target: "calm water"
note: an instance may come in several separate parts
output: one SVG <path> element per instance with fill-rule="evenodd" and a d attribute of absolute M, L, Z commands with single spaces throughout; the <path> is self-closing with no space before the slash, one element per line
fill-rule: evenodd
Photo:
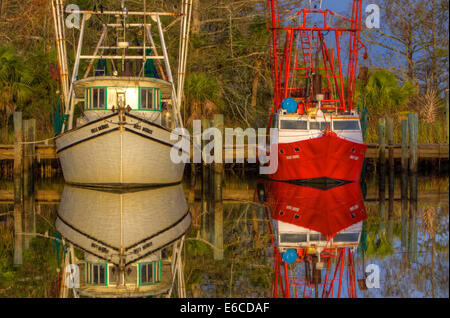
<path fill-rule="evenodd" d="M 339 209 L 355 201 L 364 214 L 356 215 L 354 225 L 360 222 L 360 241 L 354 255 L 354 270 L 355 284 L 365 279 L 364 269 L 369 264 L 379 265 L 380 288 L 357 289 L 357 297 L 449 297 L 449 177 L 419 176 L 418 185 L 419 189 L 417 207 L 400 199 L 400 180 L 396 178 L 394 200 L 379 200 L 379 191 L 377 182 L 373 176 L 367 175 L 365 185 L 347 189 L 343 187 L 339 190 L 318 190 L 296 185 L 281 186 L 265 183 L 266 204 L 262 205 L 257 202 L 255 194 L 256 185 L 261 182 L 252 172 L 242 175 L 226 173 L 223 185 L 223 203 L 214 202 L 204 195 L 209 191 L 202 186 L 200 177 L 195 181 L 186 176 L 183 186 L 192 217 L 192 224 L 187 232 L 183 260 L 187 297 L 273 297 L 273 276 L 278 273 L 275 268 L 274 243 L 278 249 L 276 237 L 273 242 L 270 232 L 279 226 L 277 217 L 282 208 L 282 217 L 288 217 L 285 213 L 289 208 L 319 211 L 325 213 L 324 209 Z M 14 216 L 12 199 L 13 181 L 2 181 L 0 190 L 0 297 L 56 297 L 57 269 L 62 259 L 63 249 L 48 237 L 56 236 L 55 223 L 64 183 L 61 178 L 36 181 L 36 196 L 35 213 L 24 213 L 21 220 Z M 289 265 L 290 278 L 297 281 L 297 291 L 291 283 L 291 295 L 303 296 L 302 284 L 305 279 L 305 268 L 302 261 Z M 15 240 L 14 229 L 21 226 L 25 234 Z M 14 266 L 13 261 L 21 252 L 23 265 Z M 344 282 L 341 296 L 346 297 L 348 293 L 348 286 Z M 101 228 L 106 225 L 100 223 L 88 226 Z M 352 225 L 350 219 L 342 221 L 345 226 Z M 294 212 L 292 224 L 298 221 Z M 337 264 L 335 260 L 330 263 L 332 268 Z M 321 275 L 324 282 L 326 268 Z M 82 258 L 83 252 L 75 251 Z M 177 199 L 167 196 L 168 201 Z M 300 222 L 307 218 L 302 216 Z"/>

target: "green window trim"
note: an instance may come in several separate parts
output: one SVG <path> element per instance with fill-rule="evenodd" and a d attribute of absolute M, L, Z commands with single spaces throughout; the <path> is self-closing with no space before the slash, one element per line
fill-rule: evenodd
<path fill-rule="evenodd" d="M 161 259 L 156 261 L 139 263 L 138 274 L 139 272 L 138 282 L 139 286 L 143 286 L 154 285 L 158 283 L 160 283 L 161 277 Z M 153 281 L 151 282 L 146 283 L 142 283 L 142 266 L 149 265 L 147 264 L 152 264 L 152 273 Z M 156 273 L 156 270 L 158 270 L 158 273 Z"/>
<path fill-rule="evenodd" d="M 103 263 L 96 263 L 88 261 L 86 261 L 85 277 L 86 279 L 85 280 L 86 284 L 88 284 L 94 286 L 108 286 L 108 264 L 107 262 Z M 103 284 L 97 284 L 93 282 L 93 265 L 104 266 L 104 270 L 105 278 L 104 276 L 105 283 Z M 89 273 L 90 275 L 89 280 L 87 279 L 88 271 L 88 267 L 89 269 Z"/>
<path fill-rule="evenodd" d="M 161 111 L 161 91 L 159 88 L 151 87 L 139 87 L 138 90 L 138 110 L 143 111 Z M 154 108 L 150 109 L 142 108 L 141 101 L 141 89 L 147 90 L 148 89 L 152 89 L 152 95 Z"/>
<path fill-rule="evenodd" d="M 95 86 L 93 87 L 89 87 L 85 89 L 85 110 L 107 110 L 107 87 L 103 86 Z M 93 90 L 95 89 L 104 89 L 104 107 L 102 108 L 93 108 Z M 87 97 L 89 93 L 89 98 L 87 98 Z M 88 90 L 89 92 L 87 93 L 86 91 Z"/>

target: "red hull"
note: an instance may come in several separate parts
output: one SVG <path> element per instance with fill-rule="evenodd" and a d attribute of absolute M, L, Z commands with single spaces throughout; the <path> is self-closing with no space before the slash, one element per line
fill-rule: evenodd
<path fill-rule="evenodd" d="M 320 137 L 306 140 L 289 143 L 278 143 L 278 168 L 275 174 L 270 175 L 270 179 L 282 181 L 302 180 L 327 177 L 326 178 L 349 181 L 359 181 L 363 165 L 367 145 L 353 142 L 343 139 L 331 132 Z"/>
<path fill-rule="evenodd" d="M 272 219 L 282 221 L 287 223 L 317 231 L 328 238 L 334 237 L 338 233 L 352 225 L 362 221 L 367 218 L 366 210 L 363 197 L 359 183 L 351 183 L 326 190 L 322 190 L 309 187 L 282 182 L 269 181 L 265 183 L 267 195 L 267 205 L 270 209 Z"/>

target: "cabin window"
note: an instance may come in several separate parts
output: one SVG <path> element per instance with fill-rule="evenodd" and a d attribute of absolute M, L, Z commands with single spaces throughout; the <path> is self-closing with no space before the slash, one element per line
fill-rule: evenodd
<path fill-rule="evenodd" d="M 341 242 L 357 242 L 359 238 L 359 233 L 340 233 L 335 236 L 333 240 L 334 243 Z"/>
<path fill-rule="evenodd" d="M 137 266 L 132 264 L 132 265 L 129 266 L 125 268 L 125 274 L 124 272 L 125 279 L 125 283 L 128 284 L 136 284 L 138 283 L 137 279 L 138 275 L 137 270 Z"/>
<path fill-rule="evenodd" d="M 323 235 L 319 234 L 310 234 L 309 242 L 310 241 L 326 241 L 326 239 Z"/>
<path fill-rule="evenodd" d="M 106 88 L 87 88 L 85 92 L 85 108 L 88 109 L 106 109 Z"/>
<path fill-rule="evenodd" d="M 160 90 L 155 88 L 140 88 L 140 101 L 139 105 L 141 110 L 159 110 L 160 108 Z"/>
<path fill-rule="evenodd" d="M 281 120 L 280 124 L 280 128 L 283 129 L 288 129 L 303 130 L 307 130 L 307 121 L 301 120 Z"/>
<path fill-rule="evenodd" d="M 104 264 L 93 264 L 92 267 L 92 284 L 97 285 L 105 285 L 106 283 L 106 269 Z"/>
<path fill-rule="evenodd" d="M 326 122 L 310 122 L 310 129 L 319 130 L 324 130 L 328 127 L 327 126 Z"/>
<path fill-rule="evenodd" d="M 85 281 L 86 283 L 90 283 L 91 281 L 91 265 L 90 263 L 86 263 L 85 270 Z"/>
<path fill-rule="evenodd" d="M 160 278 L 160 261 L 154 261 L 156 262 L 144 263 L 140 264 L 140 284 L 143 285 L 153 284 L 159 282 Z"/>
<path fill-rule="evenodd" d="M 333 129 L 336 130 L 360 130 L 359 125 L 359 121 L 355 120 L 350 120 L 352 121 L 334 121 L 333 124 Z"/>
<path fill-rule="evenodd" d="M 86 88 L 85 91 L 85 109 L 90 108 L 91 102 L 91 95 L 90 91 L 92 91 L 88 88 Z"/>
<path fill-rule="evenodd" d="M 280 234 L 280 242 L 283 243 L 299 243 L 306 242 L 307 240 L 307 234 L 298 234 L 290 233 L 288 234 Z"/>
<path fill-rule="evenodd" d="M 109 284 L 117 284 L 119 281 L 119 271 L 117 266 L 111 265 L 109 267 Z"/>
<path fill-rule="evenodd" d="M 106 285 L 107 283 L 107 277 L 106 264 L 100 263 L 91 263 L 87 262 L 86 265 L 86 282 L 93 285 Z"/>
<path fill-rule="evenodd" d="M 105 107 L 105 88 L 93 88 L 92 91 L 92 108 L 95 109 L 104 109 Z"/>

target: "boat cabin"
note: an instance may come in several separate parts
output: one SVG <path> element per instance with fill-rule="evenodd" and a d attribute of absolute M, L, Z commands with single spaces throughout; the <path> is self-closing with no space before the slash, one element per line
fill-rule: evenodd
<path fill-rule="evenodd" d="M 102 117 L 109 115 L 113 111 L 117 111 L 119 107 L 124 107 L 130 109 L 130 112 L 140 117 L 158 124 L 162 124 L 162 113 L 168 109 L 166 104 L 171 103 L 172 85 L 168 82 L 157 78 L 135 77 L 97 76 L 80 80 L 75 83 L 75 95 L 78 101 L 83 102 L 84 116 L 77 119 L 77 127 Z"/>
<path fill-rule="evenodd" d="M 359 245 L 362 229 L 362 221 L 354 224 L 341 231 L 332 239 L 328 243 L 326 238 L 321 233 L 288 223 L 281 221 L 276 221 L 277 237 L 280 251 L 284 251 L 293 248 L 315 248 L 320 247 L 325 248 L 334 247 L 336 248 L 358 246 Z"/>
<path fill-rule="evenodd" d="M 295 114 L 289 114 L 280 109 L 279 113 L 277 115 L 276 126 L 279 130 L 279 143 L 286 143 L 310 139 L 319 137 L 327 130 L 335 132 L 339 137 L 363 144 L 363 139 L 359 117 L 357 114 L 339 115 L 333 115 L 319 111 L 314 114 L 307 114 L 303 115 Z"/>
<path fill-rule="evenodd" d="M 84 254 L 84 259 L 75 261 L 80 269 L 80 295 L 91 297 L 144 297 L 161 295 L 170 289 L 175 273 L 174 269 L 175 253 L 179 253 L 180 241 L 191 224 L 191 217 L 181 184 L 166 187 L 137 189 L 93 189 L 66 185 L 63 192 L 55 225 L 56 229 L 66 241 L 72 244 Z"/>
<path fill-rule="evenodd" d="M 120 276 L 119 268 L 116 264 L 106 261 L 86 252 L 83 260 L 78 265 L 80 269 L 80 286 L 79 291 L 81 296 L 96 297 L 144 297 L 161 295 L 170 288 L 172 278 L 170 261 L 164 257 L 165 254 L 160 251 L 126 266 L 123 274 L 124 284 L 120 284 Z"/>

